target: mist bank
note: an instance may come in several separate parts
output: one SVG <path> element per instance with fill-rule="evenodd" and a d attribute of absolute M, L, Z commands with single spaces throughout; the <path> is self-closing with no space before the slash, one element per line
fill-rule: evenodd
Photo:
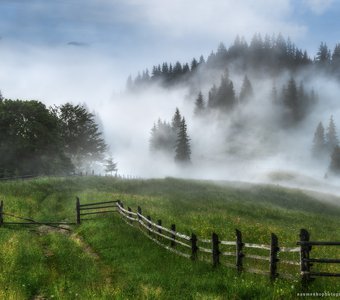
<path fill-rule="evenodd" d="M 228 49 L 222 47 L 212 57 L 209 66 L 205 60 L 197 59 L 190 79 L 183 72 L 185 63 L 176 69 L 182 72 L 178 78 L 170 77 L 176 84 L 164 84 L 163 80 L 153 79 L 154 74 L 149 74 L 150 85 L 143 83 L 137 88 L 128 91 L 121 87 L 133 67 L 128 64 L 123 68 L 115 59 L 91 54 L 90 47 L 40 51 L 31 48 L 30 61 L 9 51 L 0 50 L 10 62 L 5 69 L 9 71 L 8 76 L 2 75 L 1 90 L 6 98 L 36 98 L 49 105 L 71 102 L 75 104 L 85 102 L 89 111 L 95 113 L 109 148 L 107 154 L 112 156 L 117 165 L 119 174 L 147 178 L 172 176 L 186 178 L 273 183 L 330 190 L 339 185 L 339 178 L 329 174 L 330 155 L 315 159 L 312 154 L 314 134 L 319 121 L 323 123 L 326 131 L 332 115 L 336 126 L 340 126 L 340 88 L 338 78 L 308 57 L 308 64 L 304 65 L 301 57 L 299 68 L 278 66 L 276 61 L 270 63 L 271 69 L 256 64 L 249 68 L 240 57 L 232 58 L 223 55 Z M 190 164 L 184 166 L 175 162 L 175 149 L 170 149 L 170 154 L 150 151 L 151 128 L 159 119 L 170 123 L 177 107 L 186 121 L 191 150 Z M 285 92 L 293 78 L 297 90 L 303 85 L 303 93 L 310 100 L 315 92 L 315 100 L 299 106 L 302 110 L 295 114 L 295 103 L 286 103 Z M 222 76 L 229 87 L 232 82 L 234 96 L 230 108 L 223 93 L 221 97 L 216 96 L 222 85 Z M 196 101 L 200 91 L 203 97 L 204 114 L 195 115 Z M 251 84 L 252 93 L 242 100 L 242 91 L 246 75 Z M 95 167 L 95 172 L 104 174 L 105 161 Z M 215 97 L 211 96 L 214 85 L 217 91 Z M 190 73 L 194 65 L 188 64 Z M 267 57 L 261 55 L 263 63 Z M 277 97 L 272 93 L 275 88 Z"/>

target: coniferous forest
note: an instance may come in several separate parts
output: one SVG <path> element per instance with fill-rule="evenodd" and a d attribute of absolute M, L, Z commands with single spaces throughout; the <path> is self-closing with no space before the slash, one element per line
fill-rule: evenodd
<path fill-rule="evenodd" d="M 242 37 L 237 36 L 233 44 L 227 47 L 222 43 L 207 57 L 194 58 L 189 62 L 161 63 L 143 71 L 135 77 L 130 76 L 127 81 L 127 90 L 136 96 L 143 91 L 159 85 L 166 90 L 186 88 L 187 106 L 191 105 L 190 120 L 179 132 L 181 117 L 185 123 L 185 115 L 181 116 L 180 108 L 174 108 L 175 114 L 171 122 L 156 119 L 151 131 L 150 144 L 151 153 L 162 153 L 174 158 L 175 162 L 191 161 L 190 154 L 195 152 L 195 139 L 204 139 L 205 129 L 215 123 L 221 131 L 210 139 L 220 140 L 223 145 L 219 154 L 243 159 L 267 157 L 275 152 L 279 153 L 295 147 L 293 137 L 303 132 L 303 136 L 310 135 L 306 139 L 305 148 L 294 154 L 309 159 L 311 163 L 323 168 L 322 175 L 326 177 L 340 173 L 339 160 L 340 162 L 336 124 L 339 120 L 334 119 L 330 111 L 327 116 L 328 120 L 323 120 L 317 116 L 321 106 L 322 111 L 319 115 L 324 115 L 327 110 L 329 91 L 315 84 L 319 79 L 340 82 L 340 43 L 332 49 L 322 42 L 313 57 L 304 50 L 295 45 L 289 38 L 285 38 L 280 34 L 274 36 L 255 34 L 249 43 Z M 187 126 L 196 129 L 194 140 Z M 323 122 L 330 122 L 327 127 L 323 128 Z M 209 156 L 215 154 L 205 151 L 204 155 Z M 178 155 L 179 150 L 187 154 Z"/>

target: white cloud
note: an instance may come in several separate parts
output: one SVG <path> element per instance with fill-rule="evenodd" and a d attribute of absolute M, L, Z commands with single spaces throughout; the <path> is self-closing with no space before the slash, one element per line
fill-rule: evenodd
<path fill-rule="evenodd" d="M 318 15 L 320 15 L 327 11 L 332 5 L 334 1 L 335 0 L 304 0 L 304 4 L 314 13 Z"/>
<path fill-rule="evenodd" d="M 215 37 L 222 40 L 233 38 L 238 34 L 248 37 L 252 35 L 256 32 L 267 33 L 276 33 L 280 32 L 293 38 L 298 37 L 306 32 L 306 28 L 302 25 L 290 20 L 290 16 L 293 9 L 292 4 L 290 0 L 284 0 L 270 1 L 260 0 L 255 2 L 250 0 L 237 1 L 229 0 L 217 0 L 213 1 L 205 0 L 190 0 L 186 1 L 178 0 L 146 0 L 142 1 L 132 0 L 127 0 L 122 4 L 130 7 L 135 19 L 138 23 L 143 22 L 155 30 L 174 37 L 199 36 Z"/>

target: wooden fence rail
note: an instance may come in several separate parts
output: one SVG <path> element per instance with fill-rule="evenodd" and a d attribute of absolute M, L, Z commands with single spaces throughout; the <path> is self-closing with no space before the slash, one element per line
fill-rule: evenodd
<path fill-rule="evenodd" d="M 150 238 L 163 247 L 179 255 L 196 260 L 199 253 L 211 256 L 212 265 L 216 267 L 221 264 L 236 268 L 239 272 L 248 271 L 255 273 L 269 275 L 270 279 L 274 280 L 278 277 L 293 277 L 289 274 L 283 273 L 278 274 L 278 263 L 296 266 L 300 266 L 300 261 L 285 260 L 281 260 L 277 257 L 280 252 L 295 253 L 300 252 L 301 247 L 279 247 L 279 243 L 278 238 L 275 234 L 271 234 L 271 241 L 270 245 L 247 243 L 243 242 L 241 230 L 235 229 L 235 241 L 226 241 L 220 240 L 217 234 L 213 233 L 211 239 L 204 239 L 200 238 L 192 232 L 191 236 L 181 233 L 176 230 L 176 225 L 172 224 L 169 228 L 162 226 L 162 220 L 157 220 L 157 223 L 153 222 L 150 216 L 144 216 L 141 207 L 138 206 L 137 212 L 133 212 L 131 208 L 125 209 L 123 203 L 118 200 L 116 204 L 118 211 L 126 220 L 130 225 L 134 222 L 139 224 L 141 230 Z M 261 270 L 254 268 L 244 268 L 244 259 L 258 260 L 268 263 L 268 271 Z M 269 252 L 268 256 L 249 254 L 244 252 L 246 248 L 253 249 L 258 249 L 265 250 Z M 226 262 L 221 263 L 220 258 L 227 257 L 235 257 L 235 264 L 231 264 Z M 234 247 L 235 251 L 222 251 L 221 246 L 226 247 Z M 210 244 L 212 247 L 202 246 L 201 244 L 206 245 Z M 167 241 L 171 243 L 168 246 L 165 242 Z"/>
<path fill-rule="evenodd" d="M 310 241 L 310 236 L 309 232 L 305 229 L 300 229 L 300 241 L 296 244 L 300 246 L 300 268 L 302 279 L 303 284 L 306 285 L 311 281 L 315 279 L 314 277 L 340 277 L 340 273 L 330 272 L 320 272 L 312 271 L 311 269 L 314 263 L 318 263 L 323 264 L 323 263 L 330 264 L 336 264 L 340 263 L 340 259 L 336 258 L 310 258 L 311 252 L 313 247 L 318 246 L 340 246 L 340 242 L 322 241 Z"/>
<path fill-rule="evenodd" d="M 157 244 L 172 252 L 187 258 L 194 260 L 200 259 L 209 256 L 214 267 L 221 265 L 235 268 L 240 272 L 244 271 L 268 275 L 273 282 L 277 277 L 290 278 L 294 277 L 290 274 L 278 272 L 281 265 L 299 266 L 302 284 L 306 285 L 316 277 L 340 277 L 340 273 L 330 272 L 320 272 L 314 269 L 313 264 L 340 264 L 340 258 L 311 258 L 312 247 L 317 247 L 340 246 L 340 242 L 320 241 L 311 241 L 309 232 L 304 229 L 300 230 L 300 239 L 297 243 L 297 247 L 286 247 L 280 246 L 278 237 L 272 232 L 269 245 L 243 242 L 242 231 L 235 229 L 235 241 L 225 241 L 220 239 L 217 233 L 212 233 L 211 239 L 204 239 L 199 237 L 195 234 L 188 235 L 178 231 L 175 224 L 171 224 L 170 228 L 165 227 L 160 219 L 153 223 L 151 216 L 144 216 L 139 205 L 136 213 L 129 207 L 125 209 L 123 203 L 119 200 L 106 201 L 82 204 L 77 196 L 76 201 L 76 223 L 60 222 L 43 222 L 24 217 L 18 216 L 4 211 L 4 202 L 0 200 L 0 227 L 6 225 L 44 225 L 61 228 L 60 225 L 71 225 L 80 224 L 84 220 L 88 220 L 84 216 L 110 213 L 117 212 L 133 227 L 137 222 L 142 233 Z M 245 259 L 260 261 L 268 265 L 267 271 L 254 268 L 246 268 L 243 263 Z M 300 259 L 295 261 L 293 260 L 286 260 L 278 258 L 280 253 L 297 253 L 300 252 Z M 248 253 L 246 249 L 256 249 L 268 251 L 268 255 L 260 255 Z M 224 257 L 235 257 L 234 264 L 220 260 Z M 20 222 L 9 222 L 4 220 L 4 216 L 6 216 L 20 220 Z M 233 252 L 228 248 L 232 247 Z M 69 228 L 63 228 L 69 230 Z"/>

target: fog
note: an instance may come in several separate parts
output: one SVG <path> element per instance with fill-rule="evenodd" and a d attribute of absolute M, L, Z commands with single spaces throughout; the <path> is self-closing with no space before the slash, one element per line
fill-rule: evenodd
<path fill-rule="evenodd" d="M 109 152 L 118 164 L 119 174 L 147 178 L 171 176 L 185 178 L 273 183 L 337 193 L 338 179 L 331 177 L 324 179 L 330 161 L 317 162 L 310 157 L 314 131 L 321 120 L 326 128 L 331 114 L 340 129 L 340 83 L 322 74 L 299 73 L 295 75 L 296 82 L 303 80 L 306 90 L 314 89 L 320 97 L 317 104 L 300 125 L 293 129 L 282 129 L 278 124 L 278 108 L 274 105 L 270 95 L 274 82 L 278 89 L 289 79 L 290 75 L 284 73 L 274 79 L 263 73 L 249 75 L 254 91 L 254 97 L 242 107 L 223 117 L 212 112 L 207 118 L 194 118 L 194 104 L 196 96 L 187 87 L 163 88 L 157 84 L 134 93 L 125 92 L 125 83 L 128 75 L 151 66 L 147 65 L 148 61 L 130 62 L 105 52 L 91 51 L 91 46 L 79 46 L 65 45 L 54 48 L 26 46 L 11 43 L 9 47 L 4 44 L 0 48 L 1 63 L 0 88 L 5 98 L 18 99 L 38 99 L 48 106 L 67 102 L 84 103 L 100 118 L 103 124 L 105 140 L 109 146 Z M 183 167 L 176 164 L 173 157 L 151 153 L 149 147 L 150 132 L 153 125 L 159 119 L 170 121 L 177 107 L 186 119 L 188 127 L 192 153 L 190 166 Z M 201 88 L 206 102 L 209 88 L 220 80 L 220 72 L 206 77 L 200 73 Z M 235 73 L 231 71 L 230 78 L 234 84 L 237 95 L 240 90 L 244 74 Z M 235 123 L 243 126 L 242 135 L 235 134 Z M 153 61 L 156 65 L 162 61 Z"/>

